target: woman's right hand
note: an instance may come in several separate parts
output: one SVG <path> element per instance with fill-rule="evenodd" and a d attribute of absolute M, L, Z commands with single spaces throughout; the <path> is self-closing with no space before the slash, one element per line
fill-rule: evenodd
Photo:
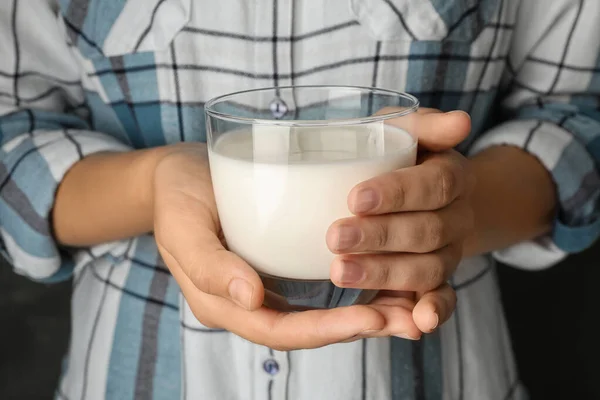
<path fill-rule="evenodd" d="M 258 274 L 239 257 L 225 248 L 212 189 L 206 145 L 185 143 L 173 146 L 161 156 L 155 167 L 153 183 L 154 233 L 159 250 L 164 260 L 180 287 L 195 317 L 207 327 L 226 329 L 252 342 L 281 350 L 288 350 L 319 347 L 335 343 L 354 340 L 365 337 L 375 337 L 395 335 L 412 338 L 420 337 L 421 333 L 414 323 L 411 312 L 414 305 L 410 299 L 400 297 L 378 304 L 294 313 L 283 313 L 262 306 L 264 289 Z M 240 207 L 244 206 L 244 193 L 240 193 Z"/>

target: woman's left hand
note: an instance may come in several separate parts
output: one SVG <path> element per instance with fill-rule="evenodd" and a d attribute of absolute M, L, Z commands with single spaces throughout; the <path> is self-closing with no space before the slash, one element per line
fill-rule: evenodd
<path fill-rule="evenodd" d="M 412 312 L 415 324 L 423 332 L 431 332 L 450 317 L 456 305 L 456 295 L 447 282 L 462 258 L 463 241 L 473 232 L 474 221 L 469 196 L 475 185 L 475 179 L 467 159 L 451 148 L 466 136 L 470 128 L 468 117 L 465 113 L 446 114 L 426 109 L 419 114 L 438 114 L 415 116 L 417 121 L 426 121 L 438 118 L 445 123 L 415 126 L 423 152 L 414 167 L 403 168 L 361 183 L 352 190 L 348 198 L 349 209 L 355 216 L 336 221 L 327 232 L 327 244 L 330 250 L 338 255 L 331 267 L 331 278 L 334 284 L 341 287 L 382 290 L 373 304 L 398 304 L 399 297 L 415 299 L 416 303 Z M 443 132 L 453 132 L 455 140 L 446 136 Z M 434 139 L 443 136 L 445 141 Z"/>

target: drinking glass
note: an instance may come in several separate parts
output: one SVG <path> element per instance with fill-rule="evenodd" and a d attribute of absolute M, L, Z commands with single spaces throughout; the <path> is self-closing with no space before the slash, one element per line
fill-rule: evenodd
<path fill-rule="evenodd" d="M 417 138 L 411 131 L 411 117 L 418 107 L 418 99 L 408 94 L 376 88 L 336 86 L 294 86 L 250 90 L 217 97 L 206 103 L 207 138 L 212 181 L 221 225 L 228 249 L 241 257 L 259 273 L 265 288 L 265 306 L 284 311 L 320 309 L 369 303 L 378 291 L 335 287 L 329 279 L 330 266 L 335 256 L 326 246 L 326 234 L 330 225 L 338 219 L 351 216 L 347 201 L 348 194 L 356 184 L 382 174 L 416 164 Z"/>

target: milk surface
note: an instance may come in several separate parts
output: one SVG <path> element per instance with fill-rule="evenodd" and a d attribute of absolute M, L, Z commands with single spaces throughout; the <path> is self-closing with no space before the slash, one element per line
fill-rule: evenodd
<path fill-rule="evenodd" d="M 300 128 L 256 126 L 252 129 L 234 131 L 221 135 L 209 152 L 211 172 L 220 220 L 229 249 L 239 255 L 258 271 L 265 274 L 292 279 L 311 280 L 329 279 L 329 268 L 334 256 L 326 246 L 325 236 L 329 226 L 337 219 L 351 216 L 347 204 L 347 195 L 356 184 L 378 175 L 415 164 L 417 147 L 414 139 L 402 130 L 382 124 L 349 127 L 326 127 Z"/>

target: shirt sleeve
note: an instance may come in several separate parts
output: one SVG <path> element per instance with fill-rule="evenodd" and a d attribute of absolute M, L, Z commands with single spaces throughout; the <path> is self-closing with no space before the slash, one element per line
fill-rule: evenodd
<path fill-rule="evenodd" d="M 599 202 L 600 182 L 598 167 L 600 160 L 600 45 L 600 2 L 580 0 L 530 0 L 522 2 L 514 33 L 505 80 L 506 95 L 502 101 L 505 122 L 485 133 L 471 148 L 472 155 L 494 145 L 510 145 L 517 146 L 537 157 L 550 173 L 557 188 L 558 208 L 551 235 L 495 252 L 495 257 L 505 263 L 528 269 L 540 269 L 553 265 L 570 253 L 579 252 L 591 246 L 600 234 Z"/>
<path fill-rule="evenodd" d="M 83 157 L 96 152 L 129 150 L 127 146 L 110 136 L 90 131 L 88 122 L 89 112 L 86 106 L 79 65 L 58 21 L 55 1 L 43 0 L 33 6 L 24 1 L 0 1 L 0 106 L 0 235 L 2 251 L 17 272 L 37 280 L 49 282 L 69 278 L 74 263 L 57 244 L 53 238 L 50 217 L 57 187 L 68 170 Z"/>

